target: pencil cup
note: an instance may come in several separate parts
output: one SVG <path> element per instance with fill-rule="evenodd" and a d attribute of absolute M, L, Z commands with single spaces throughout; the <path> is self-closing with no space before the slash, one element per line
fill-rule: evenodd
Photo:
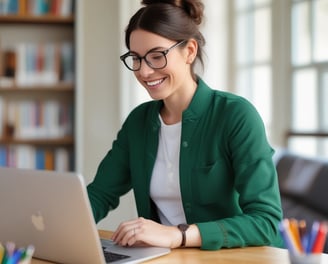
<path fill-rule="evenodd" d="M 290 263 L 293 264 L 320 264 L 321 262 L 321 254 L 303 254 L 297 255 L 293 254 L 289 254 Z"/>

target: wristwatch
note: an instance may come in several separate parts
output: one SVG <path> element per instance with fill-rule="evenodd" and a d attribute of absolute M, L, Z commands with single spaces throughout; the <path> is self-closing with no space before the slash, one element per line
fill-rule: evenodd
<path fill-rule="evenodd" d="M 180 224 L 177 226 L 180 231 L 181 231 L 182 237 L 182 241 L 180 247 L 184 247 L 186 243 L 186 231 L 189 227 L 189 225 L 187 224 Z"/>

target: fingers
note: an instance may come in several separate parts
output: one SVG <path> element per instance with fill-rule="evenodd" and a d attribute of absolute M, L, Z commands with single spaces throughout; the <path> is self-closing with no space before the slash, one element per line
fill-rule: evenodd
<path fill-rule="evenodd" d="M 112 237 L 113 241 L 118 244 L 124 246 L 131 246 L 135 244 L 138 240 L 137 237 L 139 229 L 139 223 L 141 219 L 138 218 L 138 219 L 121 223 L 118 228 L 114 233 Z"/>
<path fill-rule="evenodd" d="M 176 227 L 172 226 L 165 226 L 156 222 L 140 217 L 140 218 L 125 222 L 121 223 L 113 235 L 112 238 L 114 242 L 122 246 L 144 245 L 148 245 L 166 247 L 175 247 L 176 241 L 180 241 L 178 242 L 181 243 L 181 233 Z"/>

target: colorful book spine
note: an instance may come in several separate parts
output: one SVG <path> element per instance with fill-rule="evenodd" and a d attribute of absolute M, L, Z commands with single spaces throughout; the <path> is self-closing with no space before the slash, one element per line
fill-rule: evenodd
<path fill-rule="evenodd" d="M 65 171 L 72 171 L 74 167 L 74 156 L 72 151 L 64 147 L 50 148 L 36 147 L 28 145 L 18 145 L 10 146 L 0 145 L 0 166 L 5 167 L 14 167 L 28 169 L 46 170 Z"/>
<path fill-rule="evenodd" d="M 62 17 L 67 17 L 72 15 L 74 11 L 74 0 L 0 0 L 0 15 L 32 15 L 36 16 L 49 15 L 61 16 Z"/>

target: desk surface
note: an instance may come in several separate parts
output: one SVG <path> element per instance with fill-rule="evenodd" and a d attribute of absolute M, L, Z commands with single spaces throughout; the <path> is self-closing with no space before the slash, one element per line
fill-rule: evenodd
<path fill-rule="evenodd" d="M 241 264 L 239 263 L 248 264 L 290 264 L 287 250 L 271 247 L 248 247 L 244 248 L 224 249 L 216 251 L 205 251 L 193 248 L 173 249 L 170 254 L 146 262 L 144 263 L 151 264 L 183 263 L 194 264 L 205 263 L 209 264 L 213 263 L 228 264 Z M 110 238 L 112 232 L 100 230 L 99 233 L 102 238 Z M 33 259 L 31 264 L 45 264 L 49 262 Z M 328 263 L 328 254 L 323 254 L 322 264 Z"/>

